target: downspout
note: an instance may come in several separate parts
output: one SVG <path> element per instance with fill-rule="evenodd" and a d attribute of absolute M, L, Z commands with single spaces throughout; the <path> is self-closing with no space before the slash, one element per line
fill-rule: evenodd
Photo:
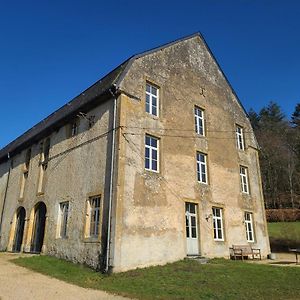
<path fill-rule="evenodd" d="M 10 159 L 10 155 L 8 152 L 8 156 L 9 168 L 8 172 L 6 185 L 5 190 L 3 201 L 2 209 L 1 213 L 0 226 L 0 240 L 1 242 L 2 234 L 2 228 L 3 218 L 5 206 L 6 201 L 7 197 L 8 188 L 10 176 L 11 171 L 12 167 L 12 160 Z"/>
<path fill-rule="evenodd" d="M 115 93 L 111 89 L 109 90 L 113 97 L 114 101 L 113 111 L 112 142 L 111 163 L 110 177 L 109 196 L 108 218 L 107 237 L 106 254 L 105 273 L 108 273 L 109 269 L 110 252 L 111 236 L 111 220 L 112 216 L 111 212 L 112 208 L 113 192 L 113 186 L 114 166 L 115 142 L 116 128 L 116 114 L 117 98 Z"/>

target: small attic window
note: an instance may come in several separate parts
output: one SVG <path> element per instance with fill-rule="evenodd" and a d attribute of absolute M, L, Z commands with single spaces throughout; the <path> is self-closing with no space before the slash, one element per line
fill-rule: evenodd
<path fill-rule="evenodd" d="M 80 121 L 79 118 L 75 118 L 77 119 L 73 119 L 69 125 L 69 137 L 73 137 L 77 135 L 78 134 Z"/>
<path fill-rule="evenodd" d="M 30 164 L 31 156 L 31 149 L 28 149 L 26 153 L 25 160 L 25 172 L 27 172 L 28 174 Z"/>

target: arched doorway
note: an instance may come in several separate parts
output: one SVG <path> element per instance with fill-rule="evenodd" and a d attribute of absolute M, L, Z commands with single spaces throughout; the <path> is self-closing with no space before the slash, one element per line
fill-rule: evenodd
<path fill-rule="evenodd" d="M 21 249 L 23 238 L 24 229 L 26 212 L 24 208 L 25 207 L 19 207 L 16 214 L 16 223 L 14 239 L 12 250 L 14 252 L 20 252 L 21 250 Z"/>
<path fill-rule="evenodd" d="M 46 206 L 44 202 L 40 202 L 36 204 L 34 212 L 34 218 L 33 231 L 31 243 L 31 252 L 34 253 L 40 253 L 42 249 L 44 237 L 45 230 L 46 216 Z"/>

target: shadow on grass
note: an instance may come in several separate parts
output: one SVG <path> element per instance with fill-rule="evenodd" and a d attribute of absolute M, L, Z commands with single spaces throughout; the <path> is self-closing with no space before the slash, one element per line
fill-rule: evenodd
<path fill-rule="evenodd" d="M 298 240 L 294 240 L 279 238 L 274 238 L 270 237 L 270 243 L 271 251 L 274 252 L 289 252 L 289 249 L 294 248 L 300 248 L 300 241 Z"/>

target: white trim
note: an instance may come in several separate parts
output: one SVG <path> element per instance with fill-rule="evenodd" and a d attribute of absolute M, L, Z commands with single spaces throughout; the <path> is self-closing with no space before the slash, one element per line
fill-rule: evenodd
<path fill-rule="evenodd" d="M 237 147 L 238 149 L 243 151 L 245 150 L 244 135 L 243 131 L 243 127 L 242 127 L 238 125 L 236 125 L 236 137 Z"/>
<path fill-rule="evenodd" d="M 195 129 L 196 133 L 202 136 L 205 136 L 205 119 L 204 110 L 197 106 L 194 106 L 194 111 Z"/>
<path fill-rule="evenodd" d="M 69 201 L 67 201 L 59 203 L 59 219 L 58 224 L 59 228 L 58 233 L 59 238 L 67 238 L 68 236 L 67 231 L 68 227 L 69 213 L 70 212 Z"/>
<path fill-rule="evenodd" d="M 89 221 L 90 225 L 89 232 L 89 236 L 93 238 L 98 238 L 100 234 L 100 227 L 101 207 L 101 197 L 99 194 L 98 196 L 94 196 L 89 198 L 90 214 L 90 219 Z M 96 215 L 95 222 L 93 220 L 93 216 Z M 93 203 L 99 204 L 97 206 L 93 206 Z"/>
<path fill-rule="evenodd" d="M 248 194 L 249 194 L 249 189 L 248 172 L 248 168 L 243 166 L 240 166 L 240 175 L 241 189 L 243 193 Z"/>
<path fill-rule="evenodd" d="M 145 137 L 145 169 L 149 171 L 157 172 L 158 174 L 159 170 L 159 158 L 160 160 L 159 153 L 159 139 L 153 136 L 146 134 Z M 155 140 L 156 142 L 156 147 L 154 146 L 152 146 L 152 140 Z M 149 165 L 147 168 L 146 164 L 146 160 L 148 159 L 149 161 Z M 153 165 L 154 161 L 156 161 L 156 170 Z M 147 144 L 147 138 L 149 138 L 150 142 L 150 144 Z M 147 149 L 149 153 L 149 158 L 146 154 L 146 153 Z M 156 153 L 156 159 L 153 158 L 153 154 Z"/>
<path fill-rule="evenodd" d="M 213 214 L 212 212 L 213 228 L 214 240 L 217 241 L 224 241 L 224 236 L 223 219 L 223 210 L 222 208 L 214 207 L 212 208 Z M 219 215 L 218 217 L 216 213 L 218 209 L 219 213 Z M 220 222 L 220 228 L 218 225 L 218 219 Z M 221 230 L 221 236 L 219 236 L 219 230 Z"/>
<path fill-rule="evenodd" d="M 245 212 L 244 214 L 244 218 L 246 233 L 246 238 L 248 242 L 253 242 L 255 241 L 254 237 L 254 233 L 253 218 L 252 216 L 253 214 L 249 212 Z M 249 216 L 249 218 L 246 217 Z"/>
<path fill-rule="evenodd" d="M 146 112 L 154 116 L 159 117 L 159 88 L 153 85 L 148 82 L 146 82 L 146 89 L 145 104 L 145 108 Z M 156 108 L 156 113 L 152 111 L 155 110 L 152 108 Z M 154 101 L 156 101 L 156 105 L 153 105 Z M 149 100 L 149 103 L 148 103 L 147 98 L 148 96 Z M 148 105 L 149 107 L 147 110 L 147 103 Z M 156 96 L 154 92 L 154 91 L 156 91 Z M 149 90 L 148 92 L 148 88 L 149 86 Z"/>
<path fill-rule="evenodd" d="M 207 154 L 205 154 L 201 152 L 197 151 L 196 156 L 197 168 L 196 173 L 197 171 L 197 178 L 198 182 L 205 184 L 208 184 L 207 164 Z M 204 181 L 202 177 L 203 173 L 205 177 L 205 179 Z M 200 156 L 201 158 L 202 156 L 204 161 L 201 161 Z"/>

